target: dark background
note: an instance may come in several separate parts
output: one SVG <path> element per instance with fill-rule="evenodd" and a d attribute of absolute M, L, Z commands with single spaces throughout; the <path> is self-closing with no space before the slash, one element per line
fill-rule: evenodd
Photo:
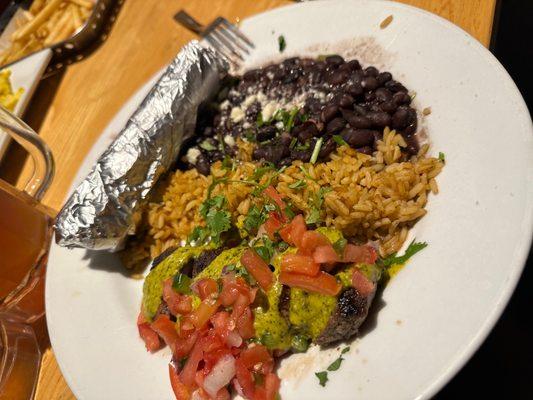
<path fill-rule="evenodd" d="M 528 261 L 515 293 L 500 320 L 483 345 L 465 367 L 435 398 L 440 400 L 469 398 L 506 399 L 533 399 L 533 310 L 529 307 L 533 307 L 533 253 L 530 249 Z M 533 109 L 533 0 L 500 0 L 496 11 L 491 50 L 513 78 L 525 99 L 531 113 Z"/>

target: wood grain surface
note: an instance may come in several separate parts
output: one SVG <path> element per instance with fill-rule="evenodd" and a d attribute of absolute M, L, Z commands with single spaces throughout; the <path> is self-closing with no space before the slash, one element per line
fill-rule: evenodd
<path fill-rule="evenodd" d="M 172 16 L 182 8 L 205 24 L 220 15 L 232 21 L 266 10 L 292 3 L 286 0 L 126 0 L 107 38 L 90 56 L 71 66 L 63 73 L 44 80 L 37 91 L 24 120 L 37 131 L 51 147 L 56 163 L 56 177 L 43 202 L 56 210 L 60 208 L 67 190 L 83 159 L 102 131 L 131 95 L 143 85 L 148 78 L 170 61 L 184 44 L 196 36 L 174 22 Z M 401 0 L 401 2 L 419 7 L 437 14 L 457 24 L 487 46 L 490 41 L 496 0 Z M 65 382 L 44 333 L 44 357 L 36 396 L 36 400 L 71 400 L 75 398 Z M 32 169 L 31 163 L 19 147 L 12 144 L 0 167 L 0 177 L 20 187 Z"/>

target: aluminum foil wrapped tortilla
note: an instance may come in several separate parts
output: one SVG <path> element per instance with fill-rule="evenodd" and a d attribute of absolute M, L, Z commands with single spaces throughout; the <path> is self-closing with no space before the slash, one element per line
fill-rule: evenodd
<path fill-rule="evenodd" d="M 77 187 L 60 212 L 56 221 L 56 242 L 63 246 L 115 251 L 121 249 L 128 235 L 135 233 L 135 224 L 152 189 L 160 176 L 170 168 L 176 160 L 182 142 L 194 134 L 198 106 L 217 91 L 221 77 L 227 70 L 227 65 L 211 50 L 202 46 L 196 41 L 192 41 L 182 49 L 131 117 L 116 139 L 102 155 L 92 170 Z"/>

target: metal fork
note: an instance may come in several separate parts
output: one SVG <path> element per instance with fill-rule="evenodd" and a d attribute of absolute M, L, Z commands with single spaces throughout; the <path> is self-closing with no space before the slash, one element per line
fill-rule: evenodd
<path fill-rule="evenodd" d="M 245 60 L 246 55 L 250 54 L 250 50 L 255 47 L 252 41 L 243 34 L 238 28 L 223 17 L 218 17 L 206 27 L 201 24 L 186 12 L 181 10 L 173 17 L 176 21 L 188 29 L 201 36 L 224 58 L 230 62 L 237 64 Z"/>

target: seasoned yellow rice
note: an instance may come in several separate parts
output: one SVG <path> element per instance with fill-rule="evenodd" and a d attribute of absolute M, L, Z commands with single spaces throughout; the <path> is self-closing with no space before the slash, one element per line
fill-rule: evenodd
<path fill-rule="evenodd" d="M 362 154 L 346 146 L 340 146 L 329 162 L 314 164 L 297 161 L 277 175 L 272 171 L 262 177 L 260 183 L 264 183 L 274 175 L 272 183 L 281 195 L 291 202 L 294 211 L 301 211 L 307 216 L 314 198 L 321 188 L 330 188 L 324 195 L 321 217 L 325 224 L 341 230 L 345 236 L 364 242 L 369 240 L 378 242 L 381 255 L 385 256 L 397 251 L 405 241 L 409 229 L 415 222 L 426 214 L 425 206 L 430 192 L 437 194 L 438 188 L 435 178 L 443 168 L 443 162 L 436 158 L 426 156 L 428 145 L 422 146 L 417 156 L 407 159 L 400 149 L 407 146 L 401 135 L 386 129 L 382 141 L 378 142 L 376 151 L 373 156 Z M 235 225 L 241 226 L 252 204 L 261 205 L 263 198 L 250 195 L 255 186 L 237 181 L 249 180 L 259 164 L 251 161 L 252 144 L 239 140 L 239 162 L 232 170 L 224 169 L 220 162 L 213 164 L 209 178 L 201 175 L 194 169 L 174 172 L 170 178 L 161 200 L 149 204 L 146 219 L 147 229 L 145 235 L 131 244 L 123 254 L 128 266 L 134 266 L 141 260 L 155 257 L 168 248 L 183 243 L 194 227 L 204 224 L 198 209 L 207 196 L 208 187 L 215 178 L 228 177 L 228 182 L 217 184 L 212 191 L 214 195 L 221 194 L 225 196 Z M 288 186 L 300 180 L 306 183 L 300 189 L 292 189 Z"/>

